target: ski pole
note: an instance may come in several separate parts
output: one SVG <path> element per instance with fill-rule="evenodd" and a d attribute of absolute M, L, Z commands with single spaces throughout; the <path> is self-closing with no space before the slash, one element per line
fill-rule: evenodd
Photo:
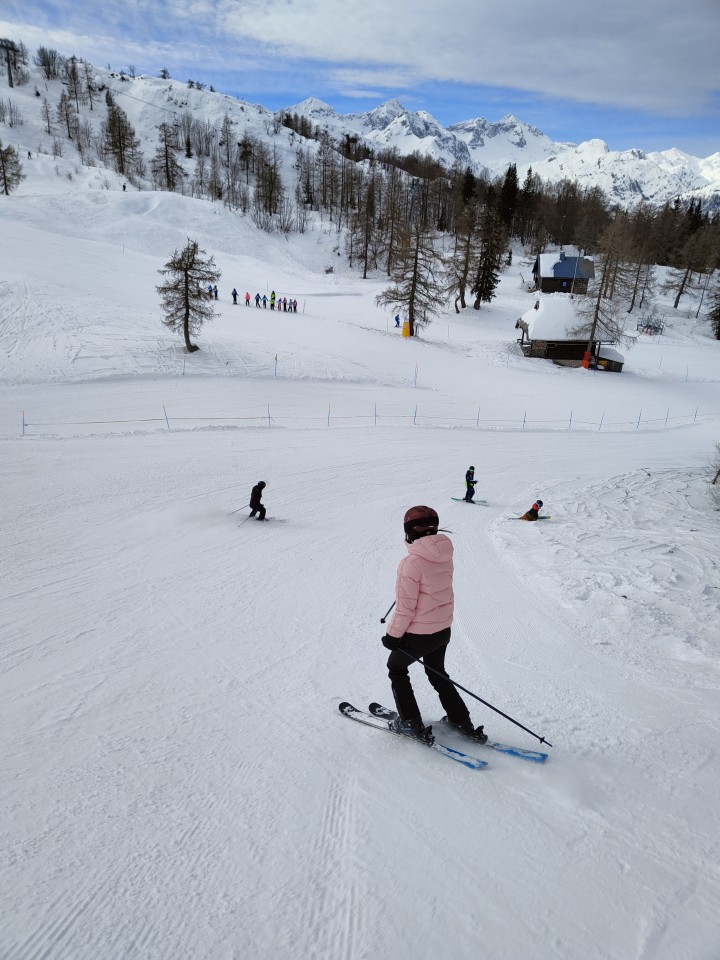
<path fill-rule="evenodd" d="M 384 617 L 380 619 L 380 623 L 385 623 L 388 616 L 394 607 L 396 603 L 394 600 L 391 606 L 386 613 Z"/>
<path fill-rule="evenodd" d="M 230 513 L 231 516 L 236 513 L 250 505 L 248 504 L 240 507 Z"/>
<path fill-rule="evenodd" d="M 522 729 L 546 745 L 551 747 L 554 746 L 544 738 L 535 733 L 502 711 L 480 697 L 470 691 L 446 675 L 424 663 L 424 661 L 414 656 L 403 648 L 402 652 L 415 661 L 422 664 L 426 669 L 439 676 L 449 680 L 455 687 L 461 690 L 491 709 Z"/>

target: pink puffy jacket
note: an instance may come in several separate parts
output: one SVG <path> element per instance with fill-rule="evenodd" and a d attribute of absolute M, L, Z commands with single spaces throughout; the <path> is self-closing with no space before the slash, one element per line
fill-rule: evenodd
<path fill-rule="evenodd" d="M 407 546 L 408 556 L 400 561 L 397 572 L 396 589 L 396 609 L 387 631 L 392 637 L 400 637 L 407 632 L 426 635 L 440 631 L 450 626 L 453 618 L 454 598 L 452 585 L 453 569 L 453 544 L 444 533 L 424 537 Z"/>

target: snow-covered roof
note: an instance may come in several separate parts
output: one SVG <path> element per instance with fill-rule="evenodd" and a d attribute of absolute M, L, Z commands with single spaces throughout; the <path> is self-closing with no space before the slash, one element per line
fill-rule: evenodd
<path fill-rule="evenodd" d="M 526 327 L 530 340 L 583 340 L 582 336 L 570 334 L 570 331 L 580 325 L 574 310 L 574 301 L 567 295 L 558 293 L 545 296 L 540 295 L 537 299 L 538 309 L 532 308 L 522 315 L 521 320 Z"/>
<path fill-rule="evenodd" d="M 600 358 L 611 360 L 622 363 L 626 362 L 624 356 L 612 347 L 603 345 L 599 349 L 598 354 Z"/>
<path fill-rule="evenodd" d="M 568 256 L 563 252 L 538 254 L 535 269 L 540 277 L 553 277 L 557 279 L 590 279 L 594 278 L 594 265 L 591 259 L 579 256 Z"/>

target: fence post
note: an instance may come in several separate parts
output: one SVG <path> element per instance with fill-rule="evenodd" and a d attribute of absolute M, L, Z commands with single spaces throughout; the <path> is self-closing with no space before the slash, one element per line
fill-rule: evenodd
<path fill-rule="evenodd" d="M 271 425 L 271 419 L 269 403 L 267 405 L 267 409 L 268 427 L 272 426 Z"/>
<path fill-rule="evenodd" d="M 522 427 L 523 431 L 525 429 L 526 417 L 527 412 L 525 409 L 524 413 Z"/>
<path fill-rule="evenodd" d="M 697 415 L 698 413 L 699 407 L 700 406 L 696 407 L 695 416 L 694 414 L 693 422 L 696 422 Z"/>
<path fill-rule="evenodd" d="M 377 423 L 377 405 L 375 402 L 374 409 L 374 424 L 376 427 Z"/>
<path fill-rule="evenodd" d="M 417 362 L 415 366 L 414 381 L 414 387 L 417 387 L 418 369 L 418 364 Z"/>
<path fill-rule="evenodd" d="M 642 408 L 641 409 L 638 418 L 636 429 L 639 429 L 640 423 L 641 422 Z"/>
<path fill-rule="evenodd" d="M 330 424 L 330 409 L 331 411 L 330 404 L 328 406 L 327 421 L 327 425 L 329 428 Z"/>
<path fill-rule="evenodd" d="M 183 362 L 182 375 L 183 377 L 185 374 L 185 366 L 186 360 L 187 359 L 183 358 Z"/>
<path fill-rule="evenodd" d="M 478 407 L 476 422 L 476 427 L 479 427 L 480 411 L 480 407 Z"/>
<path fill-rule="evenodd" d="M 274 376 L 277 377 L 277 352 L 275 355 L 274 372 Z"/>
<path fill-rule="evenodd" d="M 604 410 L 603 412 L 599 426 L 599 432 L 601 429 L 603 424 L 605 412 Z"/>
<path fill-rule="evenodd" d="M 171 429 L 170 427 L 169 420 L 166 409 L 164 403 L 163 406 L 163 410 L 165 415 L 167 427 L 169 431 Z"/>
<path fill-rule="evenodd" d="M 416 424 L 417 410 L 418 409 L 417 405 L 416 405 L 413 417 L 413 422 L 414 426 Z"/>
<path fill-rule="evenodd" d="M 22 412 L 22 434 L 24 437 L 25 433 L 25 424 L 24 409 Z"/>
<path fill-rule="evenodd" d="M 571 430 L 572 424 L 572 418 L 573 416 L 572 411 L 571 409 L 570 414 L 569 421 L 568 430 Z"/>
<path fill-rule="evenodd" d="M 665 420 L 665 426 L 667 426 L 669 417 L 669 410 L 670 408 L 668 407 Z"/>

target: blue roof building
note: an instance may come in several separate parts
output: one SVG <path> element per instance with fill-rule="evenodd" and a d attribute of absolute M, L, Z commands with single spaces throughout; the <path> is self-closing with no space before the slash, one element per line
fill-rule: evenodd
<path fill-rule="evenodd" d="M 595 273 L 592 259 L 580 256 L 569 256 L 561 251 L 556 253 L 544 253 L 537 256 L 533 271 L 535 283 L 535 289 L 547 293 L 560 292 L 578 294 L 587 294 L 589 280 L 594 279 Z"/>

